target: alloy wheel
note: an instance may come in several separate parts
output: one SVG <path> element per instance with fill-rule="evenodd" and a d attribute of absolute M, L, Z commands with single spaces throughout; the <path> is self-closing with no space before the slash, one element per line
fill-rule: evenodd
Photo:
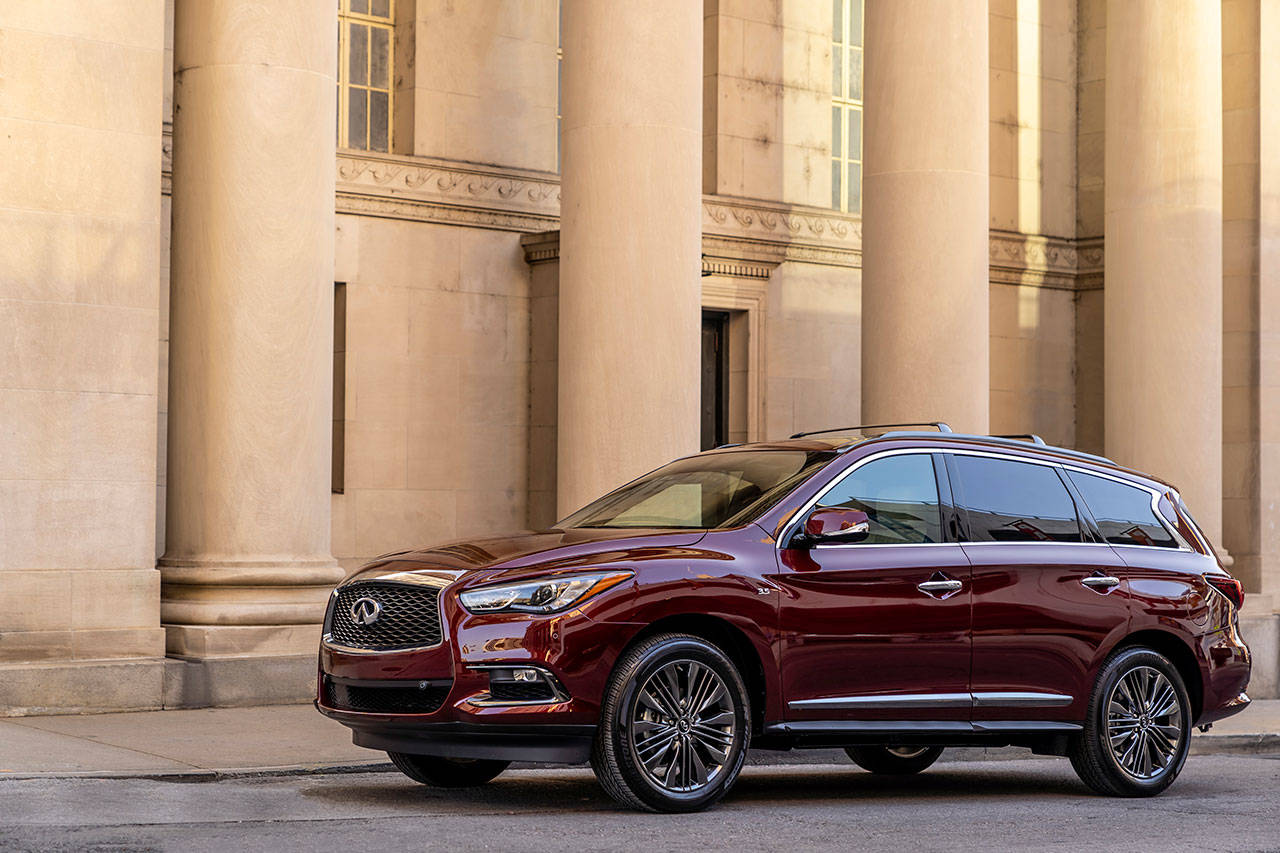
<path fill-rule="evenodd" d="M 637 692 L 629 727 L 630 748 L 650 783 L 665 791 L 684 793 L 696 791 L 712 783 L 724 770 L 735 739 L 736 715 L 731 694 L 722 678 L 708 666 L 693 660 L 683 659 L 669 662 L 651 674 Z"/>
<path fill-rule="evenodd" d="M 1123 771 L 1135 779 L 1143 781 L 1155 779 L 1164 773 L 1181 749 L 1183 736 L 1182 713 L 1177 692 L 1164 674 L 1151 666 L 1137 666 L 1125 673 L 1112 688 L 1106 707 L 1106 742 L 1112 756 Z"/>

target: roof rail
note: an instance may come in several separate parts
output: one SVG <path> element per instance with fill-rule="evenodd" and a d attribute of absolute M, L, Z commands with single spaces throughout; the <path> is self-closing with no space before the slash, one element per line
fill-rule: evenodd
<path fill-rule="evenodd" d="M 993 438 L 1009 439 L 1014 440 L 1025 440 L 1041 446 L 1047 446 L 1046 442 L 1037 434 L 1028 433 L 1024 434 L 992 434 Z"/>
<path fill-rule="evenodd" d="M 831 433 L 839 433 L 860 432 L 875 429 L 889 429 L 905 427 L 913 427 L 932 426 L 942 433 L 952 433 L 952 429 L 946 422 L 937 422 L 902 423 L 884 424 L 867 424 L 813 431 L 801 432 L 791 435 L 790 439 L 794 439 Z"/>

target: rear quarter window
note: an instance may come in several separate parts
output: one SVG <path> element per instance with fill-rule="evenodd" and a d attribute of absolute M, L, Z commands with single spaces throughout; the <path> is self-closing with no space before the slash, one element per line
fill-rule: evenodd
<path fill-rule="evenodd" d="M 1179 544 L 1157 516 L 1152 504 L 1152 494 L 1146 490 L 1110 479 L 1069 470 L 1068 475 L 1076 486 L 1093 516 L 1105 540 L 1113 544 L 1169 548 L 1178 548 Z"/>

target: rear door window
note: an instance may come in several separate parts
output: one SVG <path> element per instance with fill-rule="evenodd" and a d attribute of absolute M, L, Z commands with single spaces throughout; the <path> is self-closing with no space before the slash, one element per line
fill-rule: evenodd
<path fill-rule="evenodd" d="M 1082 536 L 1074 499 L 1054 468 L 1044 465 L 969 455 L 953 455 L 951 459 L 959 482 L 955 497 L 968 518 L 971 540 L 978 542 L 1081 542 Z"/>
<path fill-rule="evenodd" d="M 862 465 L 846 476 L 819 500 L 818 506 L 848 508 L 866 512 L 869 520 L 869 536 L 860 544 L 917 544 L 943 542 L 938 489 L 931 456 L 927 454 L 905 454 L 880 458 Z"/>
<path fill-rule="evenodd" d="M 1180 547 L 1174 537 L 1160 521 L 1152 505 L 1152 494 L 1146 490 L 1110 479 L 1069 470 L 1068 474 L 1079 491 L 1105 540 L 1113 544 L 1171 548 Z"/>

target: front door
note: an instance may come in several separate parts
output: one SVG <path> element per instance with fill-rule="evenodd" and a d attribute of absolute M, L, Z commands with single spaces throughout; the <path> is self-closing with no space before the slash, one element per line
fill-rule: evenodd
<path fill-rule="evenodd" d="M 1043 720 L 1076 721 L 1083 718 L 1092 686 L 1090 675 L 1100 651 L 1125 634 L 1129 620 L 1129 600 L 1124 563 L 1107 543 L 1094 542 L 1092 531 L 1057 466 L 978 455 L 950 455 L 953 492 L 968 521 L 968 539 L 963 547 L 973 567 L 973 687 L 975 720 Z"/>
<path fill-rule="evenodd" d="M 782 680 L 788 720 L 967 720 L 971 706 L 968 690 L 970 659 L 970 570 L 962 548 L 944 532 L 951 508 L 940 456 L 917 451 L 874 456 L 858 464 L 817 500 L 817 507 L 847 507 L 868 513 L 871 532 L 863 542 L 780 549 L 777 581 L 782 588 L 780 611 Z M 940 490 L 937 472 L 944 476 Z"/>

